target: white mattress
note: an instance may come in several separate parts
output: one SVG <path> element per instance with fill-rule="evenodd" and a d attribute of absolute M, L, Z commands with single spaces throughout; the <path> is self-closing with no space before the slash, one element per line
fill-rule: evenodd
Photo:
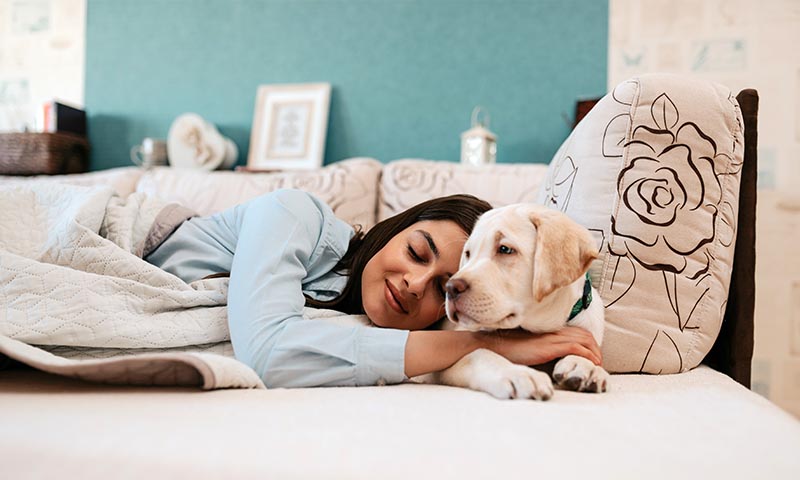
<path fill-rule="evenodd" d="M 551 402 L 499 401 L 481 393 L 447 387 L 408 384 L 388 387 L 202 391 L 177 388 L 112 387 L 85 383 L 32 371 L 0 371 L 0 462 L 3 478 L 55 477 L 60 478 L 387 478 L 796 478 L 800 470 L 800 422 L 723 375 L 703 366 L 689 373 L 668 376 L 614 375 L 609 394 L 596 395 L 557 391 Z"/>

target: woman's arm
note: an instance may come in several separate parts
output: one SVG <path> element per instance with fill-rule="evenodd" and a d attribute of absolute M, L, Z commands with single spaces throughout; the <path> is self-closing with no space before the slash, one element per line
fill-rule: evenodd
<path fill-rule="evenodd" d="M 479 348 L 487 348 L 505 357 L 514 363 L 524 365 L 539 365 L 572 354 L 584 356 L 599 366 L 602 362 L 602 356 L 594 338 L 588 331 L 578 327 L 566 327 L 556 332 L 541 334 L 534 334 L 518 331 L 504 331 L 488 333 L 460 331 L 414 331 L 409 334 L 405 349 L 405 375 L 411 377 L 442 370 L 451 366 L 464 356 Z"/>
<path fill-rule="evenodd" d="M 447 331 L 409 331 L 368 327 L 350 327 L 317 320 L 307 320 L 302 314 L 305 301 L 301 284 L 307 273 L 306 268 L 326 235 L 324 231 L 325 219 L 334 215 L 329 208 L 320 209 L 307 194 L 295 191 L 283 191 L 251 201 L 230 224 L 237 236 L 228 295 L 228 319 L 231 338 L 236 358 L 252 367 L 269 387 L 288 387 L 350 385 L 370 385 L 401 382 L 405 377 L 445 369 L 476 348 L 489 348 L 517 363 L 533 365 L 571 353 L 582 354 L 567 348 L 580 342 L 566 341 L 562 333 L 538 336 L 508 332 L 493 334 Z M 582 330 L 569 326 L 561 331 Z"/>
<path fill-rule="evenodd" d="M 303 317 L 304 298 L 302 284 L 312 264 L 322 269 L 320 252 L 332 245 L 331 238 L 340 236 L 340 228 L 346 228 L 346 237 L 352 230 L 335 218 L 331 210 L 303 192 L 286 190 L 261 197 L 248 203 L 231 223 L 238 236 L 231 271 L 228 296 L 228 319 L 232 345 L 237 359 L 254 369 L 268 387 L 286 387 L 372 385 L 382 382 L 398 383 L 404 380 L 403 359 L 407 331 L 335 324 L 321 320 L 310 320 Z M 332 269 L 337 259 L 332 255 L 325 255 L 326 268 Z"/>

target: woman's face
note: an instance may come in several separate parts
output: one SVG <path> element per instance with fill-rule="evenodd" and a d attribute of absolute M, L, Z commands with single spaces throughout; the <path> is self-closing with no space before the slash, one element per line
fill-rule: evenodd
<path fill-rule="evenodd" d="M 372 322 L 381 327 L 414 330 L 426 328 L 444 315 L 445 284 L 458 268 L 462 249 L 468 235 L 453 221 L 420 221 L 394 236 L 367 264 L 362 274 L 362 299 L 365 312 Z"/>

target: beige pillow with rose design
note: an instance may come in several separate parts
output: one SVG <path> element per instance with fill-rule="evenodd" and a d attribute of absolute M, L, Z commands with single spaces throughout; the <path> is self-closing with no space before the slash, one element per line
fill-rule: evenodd
<path fill-rule="evenodd" d="M 603 349 L 605 367 L 612 372 L 678 373 L 696 367 L 710 350 L 720 329 L 726 304 L 733 258 L 741 165 L 743 161 L 743 123 L 736 99 L 726 87 L 688 77 L 661 74 L 641 76 L 620 84 L 591 110 L 556 153 L 539 194 L 539 201 L 566 213 L 593 232 L 602 253 L 589 270 L 606 308 L 606 330 Z"/>

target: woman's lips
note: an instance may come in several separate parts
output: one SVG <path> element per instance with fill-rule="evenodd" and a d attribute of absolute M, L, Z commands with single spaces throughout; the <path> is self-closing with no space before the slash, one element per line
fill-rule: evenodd
<path fill-rule="evenodd" d="M 403 306 L 400 302 L 400 296 L 399 294 L 387 279 L 385 282 L 385 296 L 386 300 L 390 307 L 398 313 L 407 314 L 408 312 Z"/>

